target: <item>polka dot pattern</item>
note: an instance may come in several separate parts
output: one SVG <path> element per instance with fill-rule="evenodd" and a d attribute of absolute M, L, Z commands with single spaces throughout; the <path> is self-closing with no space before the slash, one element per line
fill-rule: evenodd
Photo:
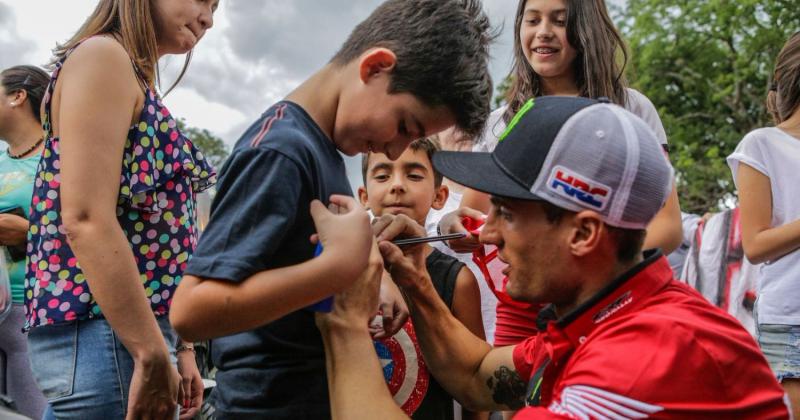
<path fill-rule="evenodd" d="M 200 152 L 178 129 L 175 120 L 156 94 L 148 88 L 145 93 L 145 102 L 138 122 L 131 127 L 125 144 L 116 215 L 132 249 L 140 274 L 140 279 L 154 314 L 163 315 L 167 313 L 175 289 L 180 281 L 188 259 L 197 244 L 195 193 L 214 185 L 216 173 Z M 62 62 L 57 65 L 45 97 L 44 127 L 47 138 L 35 181 L 30 216 L 27 256 L 28 266 L 25 283 L 25 303 L 28 328 L 102 316 L 102 312 L 93 297 L 80 265 L 67 242 L 61 218 L 59 138 L 50 136 L 50 100 Z"/>

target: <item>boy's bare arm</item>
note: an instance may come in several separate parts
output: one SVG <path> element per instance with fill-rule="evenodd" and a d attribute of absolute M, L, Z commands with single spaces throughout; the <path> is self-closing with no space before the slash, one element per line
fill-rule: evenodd
<path fill-rule="evenodd" d="M 359 418 L 368 419 L 405 420 L 409 418 L 400 408 L 393 399 L 386 384 L 373 342 L 367 329 L 362 326 L 339 326 L 321 330 L 326 350 L 326 366 L 328 374 L 329 393 L 331 404 L 331 415 L 334 420 Z"/>
<path fill-rule="evenodd" d="M 513 361 L 513 346 L 494 349 L 485 341 L 474 334 L 452 314 L 438 296 L 432 286 L 423 286 L 419 288 L 409 287 L 402 287 L 409 300 L 409 305 L 416 332 L 426 363 L 434 376 L 447 392 L 469 410 L 497 410 L 520 409 L 524 404 L 524 396 L 526 384 L 517 373 Z"/>
<path fill-rule="evenodd" d="M 453 302 L 451 307 L 453 315 L 471 332 L 477 337 L 483 340 L 486 339 L 481 310 L 481 299 L 480 292 L 477 281 L 471 270 L 464 265 L 460 271 L 456 280 Z M 484 411 L 471 411 L 462 407 L 462 419 L 467 420 L 486 420 L 489 413 Z"/>
<path fill-rule="evenodd" d="M 452 313 L 469 331 L 482 340 L 486 339 L 481 310 L 481 298 L 477 280 L 470 269 L 465 266 L 459 271 L 456 281 L 454 295 L 452 305 Z"/>
<path fill-rule="evenodd" d="M 377 305 L 379 284 L 383 270 L 380 254 L 374 245 L 370 261 L 378 261 L 377 265 L 372 263 L 350 288 L 335 296 L 333 310 L 328 314 L 318 313 L 316 317 L 316 323 L 321 333 L 326 351 L 326 364 L 329 393 L 332 419 L 377 418 L 393 420 L 409 419 L 393 399 L 386 384 L 373 342 L 368 331 L 367 324 Z"/>
<path fill-rule="evenodd" d="M 331 201 L 338 204 L 337 214 L 332 213 L 317 201 L 311 204 L 311 213 L 324 247 L 322 254 L 318 257 L 296 265 L 258 272 L 237 283 L 223 280 L 199 278 L 188 274 L 184 276 L 173 298 L 170 314 L 170 322 L 183 338 L 189 341 L 197 341 L 236 333 L 256 328 L 341 291 L 354 281 L 367 268 L 370 246 L 372 239 L 368 216 L 350 197 L 332 196 Z"/>
<path fill-rule="evenodd" d="M 660 248 L 665 255 L 667 255 L 679 247 L 681 243 L 683 234 L 679 201 L 676 187 L 673 182 L 672 190 L 664 206 L 655 216 L 647 227 L 647 232 L 644 244 L 642 249 Z"/>
<path fill-rule="evenodd" d="M 190 341 L 200 341 L 250 330 L 269 323 L 298 309 L 312 304 L 340 290 L 336 286 L 344 283 L 333 278 L 331 273 L 341 272 L 342 266 L 334 261 L 320 257 L 297 265 L 259 272 L 239 283 L 213 279 L 203 279 L 186 274 L 174 296 L 170 316 L 171 323 L 183 338 Z"/>
<path fill-rule="evenodd" d="M 515 370 L 513 359 L 513 347 L 493 349 L 488 343 L 474 334 L 457 319 L 453 315 L 434 289 L 426 269 L 421 247 L 406 247 L 402 250 L 388 241 L 401 234 L 406 237 L 424 236 L 424 229 L 404 215 L 384 216 L 372 225 L 378 235 L 380 251 L 391 275 L 407 296 L 411 315 L 424 357 L 431 371 L 445 389 L 468 409 L 481 410 L 499 410 L 518 409 L 523 406 L 526 384 Z"/>

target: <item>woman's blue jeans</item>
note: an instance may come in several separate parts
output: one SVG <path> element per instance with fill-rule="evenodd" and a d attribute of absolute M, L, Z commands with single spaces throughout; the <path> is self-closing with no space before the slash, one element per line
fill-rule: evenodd
<path fill-rule="evenodd" d="M 105 319 L 88 319 L 63 325 L 36 327 L 29 332 L 28 339 L 32 370 L 37 383 L 47 399 L 49 404 L 43 416 L 44 420 L 57 419 L 97 420 L 104 419 L 124 419 L 127 409 L 129 387 L 134 369 L 133 359 Z M 158 323 L 172 357 L 173 364 L 176 363 L 174 354 L 178 336 L 169 324 L 168 317 L 158 317 Z"/>

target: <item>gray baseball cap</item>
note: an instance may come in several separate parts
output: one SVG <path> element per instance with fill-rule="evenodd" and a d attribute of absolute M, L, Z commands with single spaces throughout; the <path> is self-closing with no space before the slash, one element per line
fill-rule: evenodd
<path fill-rule="evenodd" d="M 462 185 L 497 196 L 526 200 L 541 200 L 571 211 L 593 210 L 600 214 L 608 225 L 629 229 L 644 229 L 663 206 L 672 189 L 673 170 L 652 130 L 638 117 L 618 105 L 584 98 L 568 97 L 538 97 L 528 101 L 510 122 L 493 153 L 441 152 L 434 154 L 433 166 L 446 177 Z"/>

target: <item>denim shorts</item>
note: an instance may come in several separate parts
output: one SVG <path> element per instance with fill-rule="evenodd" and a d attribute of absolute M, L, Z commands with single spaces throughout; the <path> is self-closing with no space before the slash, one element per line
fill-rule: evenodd
<path fill-rule="evenodd" d="M 82 420 L 107 419 L 124 419 L 127 410 L 128 392 L 134 366 L 131 356 L 105 319 L 89 319 L 61 325 L 35 327 L 28 333 L 29 354 L 34 378 L 50 404 L 42 419 L 78 419 Z M 177 336 L 165 315 L 157 320 L 171 355 L 172 364 L 176 364 L 175 351 Z"/>
<path fill-rule="evenodd" d="M 796 379 L 800 378 L 800 326 L 796 325 L 762 324 L 757 324 L 757 337 L 758 343 L 779 382 L 785 379 Z"/>

